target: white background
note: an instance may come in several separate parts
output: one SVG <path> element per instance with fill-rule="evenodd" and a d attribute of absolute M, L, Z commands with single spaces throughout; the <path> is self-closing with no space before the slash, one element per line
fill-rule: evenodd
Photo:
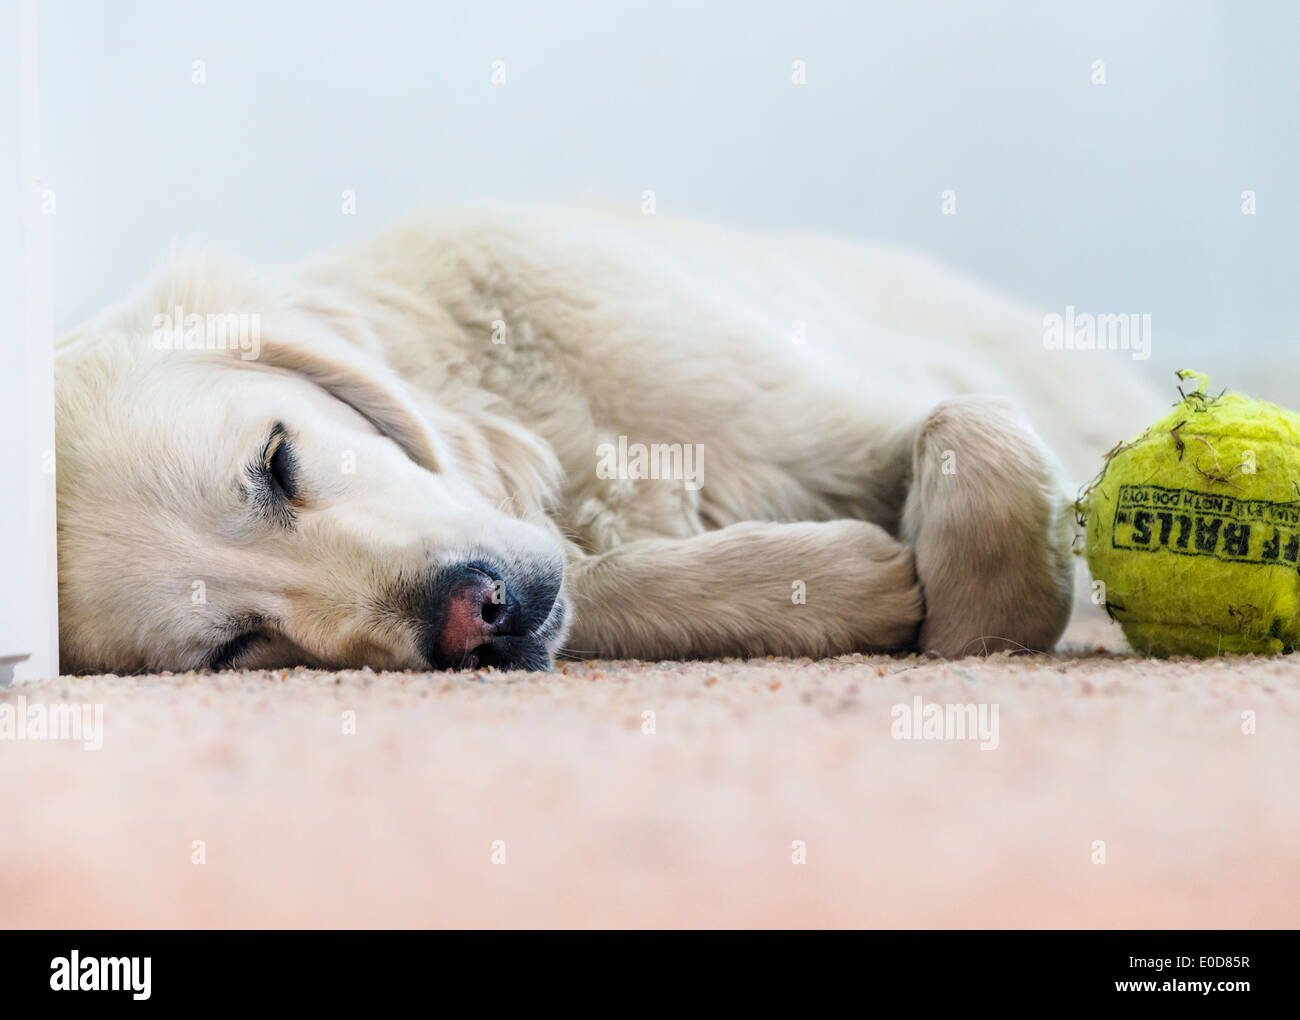
<path fill-rule="evenodd" d="M 418 204 L 487 199 L 548 202 L 598 195 L 634 204 L 645 187 L 656 190 L 660 212 L 703 216 L 739 226 L 819 230 L 922 247 L 1041 311 L 1150 312 L 1155 372 L 1187 364 L 1214 369 L 1217 381 L 1288 400 L 1297 373 L 1285 360 L 1300 332 L 1300 314 L 1291 298 L 1297 268 L 1300 80 L 1295 54 L 1300 4 L 1238 2 L 802 2 L 319 2 L 193 3 L 58 0 L 42 5 L 43 168 L 59 199 L 55 234 L 56 326 L 66 329 L 141 280 L 176 242 L 200 241 L 255 262 L 300 257 L 338 240 L 371 232 Z M 940 215 L 942 190 L 957 191 L 958 215 Z M 340 214 L 342 190 L 357 191 L 357 216 Z M 1240 193 L 1257 191 L 1258 215 L 1242 216 Z M 790 83 L 794 59 L 807 62 L 807 86 Z M 505 60 L 507 84 L 492 86 L 492 61 Z M 191 85 L 192 61 L 205 61 L 207 84 Z M 1092 61 L 1105 60 L 1107 84 L 1092 85 Z"/>
<path fill-rule="evenodd" d="M 10 117 L 0 135 L 0 171 L 10 183 L 0 202 L 7 230 L 0 234 L 0 307 L 6 311 L 0 340 L 0 686 L 12 679 L 33 679 L 57 673 L 57 613 L 55 529 L 52 284 L 50 244 L 54 217 L 41 215 L 35 8 L 30 1 L 0 5 L 0 101 Z"/>

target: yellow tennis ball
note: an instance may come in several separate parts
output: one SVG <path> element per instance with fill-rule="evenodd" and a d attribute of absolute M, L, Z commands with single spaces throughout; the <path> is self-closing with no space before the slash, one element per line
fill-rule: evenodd
<path fill-rule="evenodd" d="M 1205 375 L 1184 371 L 1179 379 L 1197 378 L 1200 387 L 1185 396 L 1172 412 L 1135 439 L 1116 448 L 1078 505 L 1086 525 L 1086 555 L 1098 600 L 1121 624 L 1128 641 L 1138 651 L 1155 655 L 1288 652 L 1300 643 L 1300 415 L 1235 393 L 1210 396 Z"/>

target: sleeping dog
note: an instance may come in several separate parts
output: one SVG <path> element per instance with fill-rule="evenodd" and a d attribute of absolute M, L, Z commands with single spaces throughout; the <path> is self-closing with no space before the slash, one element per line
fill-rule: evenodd
<path fill-rule="evenodd" d="M 919 256 L 811 237 L 764 238 L 615 212 L 480 209 L 418 216 L 375 238 L 282 273 L 254 273 L 192 256 L 172 261 L 144 291 L 63 338 L 56 354 L 61 668 L 69 672 L 288 666 L 549 669 L 556 655 L 657 658 L 923 649 L 953 656 L 996 649 L 1051 649 L 1069 617 L 1073 587 L 1071 490 L 1115 439 L 1155 407 L 1147 387 L 1111 353 L 1046 349 L 1042 321 Z"/>

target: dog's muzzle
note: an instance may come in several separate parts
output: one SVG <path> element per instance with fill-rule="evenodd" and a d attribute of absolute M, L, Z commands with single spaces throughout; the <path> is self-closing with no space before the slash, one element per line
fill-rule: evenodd
<path fill-rule="evenodd" d="M 563 615 L 563 606 L 557 606 L 562 576 L 552 577 L 549 572 L 514 571 L 509 579 L 489 563 L 478 561 L 440 569 L 435 577 L 425 618 L 422 653 L 434 669 L 472 669 L 491 666 L 499 669 L 550 670 L 553 660 L 545 639 L 558 631 L 563 621 L 555 621 L 556 614 Z"/>

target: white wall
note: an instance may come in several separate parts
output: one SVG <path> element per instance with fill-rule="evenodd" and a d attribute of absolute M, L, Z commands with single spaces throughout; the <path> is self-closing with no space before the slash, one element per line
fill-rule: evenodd
<path fill-rule="evenodd" d="M 57 618 L 52 354 L 53 316 L 50 241 L 52 218 L 42 214 L 37 113 L 38 79 L 36 21 L 32 0 L 0 6 L 0 100 L 16 117 L 0 145 L 0 172 L 10 186 L 2 191 L 5 222 L 11 226 L 0 242 L 0 306 L 8 311 L 0 340 L 0 538 L 0 686 L 13 679 L 24 680 L 57 675 Z"/>
<path fill-rule="evenodd" d="M 254 259 L 284 259 L 376 228 L 418 203 L 485 198 L 552 200 L 598 194 L 630 202 L 654 187 L 661 209 L 774 228 L 813 228 L 922 246 L 1039 308 L 1152 313 L 1155 368 L 1209 364 L 1228 382 L 1274 388 L 1296 380 L 1296 372 L 1254 371 L 1296 337 L 1300 314 L 1287 299 L 1297 264 L 1300 79 L 1293 54 L 1300 4 L 1208 0 L 894 3 L 749 0 L 609 3 L 547 2 L 227 2 L 200 9 L 168 0 L 62 0 L 44 5 L 44 166 L 59 195 L 56 262 L 60 327 L 87 315 L 147 273 L 174 240 L 202 239 Z M 358 192 L 358 215 L 340 216 L 338 195 L 347 187 Z M 1257 189 L 1259 214 L 1241 216 L 1239 194 Z M 959 214 L 941 216 L 939 194 L 955 188 Z M 805 59 L 809 84 L 792 87 L 790 65 Z M 1106 61 L 1107 85 L 1090 84 L 1092 60 Z M 207 85 L 191 85 L 193 60 L 206 61 Z M 507 85 L 489 82 L 495 59 L 506 61 Z M 1230 342 L 1259 357 L 1225 357 Z"/>

